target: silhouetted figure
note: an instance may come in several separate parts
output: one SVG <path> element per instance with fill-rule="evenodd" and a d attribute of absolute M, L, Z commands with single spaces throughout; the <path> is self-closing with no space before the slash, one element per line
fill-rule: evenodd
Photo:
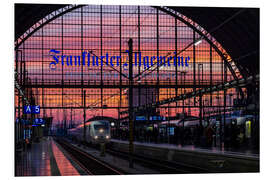
<path fill-rule="evenodd" d="M 206 137 L 206 145 L 207 147 L 211 147 L 212 145 L 213 140 L 213 136 L 214 132 L 211 126 L 209 124 L 208 127 L 206 129 L 206 135 L 205 133 Z"/>
<path fill-rule="evenodd" d="M 158 139 L 158 133 L 159 135 L 158 130 L 157 128 L 156 128 L 153 129 L 154 142 L 157 143 Z"/>

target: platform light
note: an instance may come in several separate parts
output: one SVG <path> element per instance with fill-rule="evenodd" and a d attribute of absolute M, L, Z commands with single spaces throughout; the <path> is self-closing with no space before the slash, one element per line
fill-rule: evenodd
<path fill-rule="evenodd" d="M 95 139 L 99 138 L 97 137 L 99 136 L 94 136 Z"/>
<path fill-rule="evenodd" d="M 196 41 L 194 45 L 196 46 L 200 44 L 202 41 L 201 39 L 200 39 Z"/>
<path fill-rule="evenodd" d="M 109 139 L 110 138 L 107 134 L 106 137 L 106 139 Z"/>

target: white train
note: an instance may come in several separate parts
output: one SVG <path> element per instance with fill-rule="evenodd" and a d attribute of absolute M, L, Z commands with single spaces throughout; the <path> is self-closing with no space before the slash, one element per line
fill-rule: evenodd
<path fill-rule="evenodd" d="M 85 141 L 84 139 L 84 125 L 82 124 L 74 128 L 68 130 L 68 135 L 72 137 L 74 139 L 82 142 L 86 141 L 88 143 L 96 144 L 103 143 L 107 143 L 109 142 L 111 137 L 110 130 L 110 125 L 109 121 L 103 120 L 99 120 L 97 121 L 93 121 L 87 122 L 85 126 L 86 126 Z"/>

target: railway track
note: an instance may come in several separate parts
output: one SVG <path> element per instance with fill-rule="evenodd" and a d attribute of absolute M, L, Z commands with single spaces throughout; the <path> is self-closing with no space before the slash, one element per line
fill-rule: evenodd
<path fill-rule="evenodd" d="M 133 157 L 134 162 L 135 162 L 145 167 L 155 170 L 159 172 L 159 174 L 179 174 L 198 173 L 207 173 L 211 172 L 209 170 L 194 166 L 182 163 L 167 161 L 139 155 L 134 154 Z M 117 157 L 127 160 L 129 160 L 129 154 L 128 152 L 116 150 L 109 146 L 107 146 L 106 149 L 106 153 L 110 154 Z M 88 144 L 84 144 L 91 148 L 95 148 L 95 149 L 99 150 L 99 147 Z"/>
<path fill-rule="evenodd" d="M 90 175 L 121 175 L 124 173 L 117 169 L 108 165 L 104 163 L 87 153 L 82 150 L 77 148 L 65 141 L 61 140 L 61 141 L 56 139 L 55 141 L 67 152 L 68 152 L 71 158 L 83 169 Z"/>
<path fill-rule="evenodd" d="M 162 174 L 179 174 L 198 173 L 209 173 L 209 171 L 205 169 L 189 165 L 185 164 L 167 161 L 153 158 L 139 155 L 133 155 L 133 160 L 138 163 L 149 168 L 155 169 L 156 170 Z M 129 154 L 126 152 L 116 150 L 112 148 L 108 148 L 107 150 L 106 148 L 106 152 L 112 155 L 114 155 L 125 159 L 129 159 Z"/>
<path fill-rule="evenodd" d="M 207 173 L 211 172 L 207 170 L 199 167 L 189 165 L 182 163 L 167 161 L 153 158 L 134 154 L 133 157 L 133 161 L 145 167 L 155 170 L 160 173 L 157 174 L 179 174 L 198 173 Z M 74 149 L 77 151 L 79 151 L 83 152 L 83 155 L 79 155 L 77 154 L 76 153 L 74 158 L 78 160 L 78 164 L 80 164 L 90 170 L 90 172 L 96 169 L 102 172 L 98 173 L 101 175 L 118 174 L 126 174 L 122 172 L 118 170 L 115 171 L 119 173 L 112 172 L 112 173 L 107 172 L 103 172 L 102 167 L 98 167 L 96 166 L 92 167 L 91 163 L 86 163 L 86 165 L 83 164 L 85 163 L 87 156 L 85 159 L 84 155 L 90 156 L 92 158 L 99 162 L 96 158 L 91 156 L 87 153 L 80 150 L 71 145 L 66 141 L 62 140 L 58 142 L 58 143 L 63 146 L 66 151 L 70 151 L 68 147 L 71 146 L 71 150 Z M 118 157 L 122 159 L 129 160 L 129 154 L 128 152 L 120 151 L 108 146 L 106 149 L 106 153 Z M 95 149 L 99 150 L 99 147 L 88 144 L 83 144 L 91 148 L 95 148 Z M 107 165 L 110 168 L 115 169 Z M 93 174 L 97 174 L 95 173 L 90 173 Z M 104 163 L 101 162 L 103 165 Z"/>

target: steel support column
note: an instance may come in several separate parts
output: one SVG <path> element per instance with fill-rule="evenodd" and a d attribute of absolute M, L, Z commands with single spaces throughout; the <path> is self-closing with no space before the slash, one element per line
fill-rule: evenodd
<path fill-rule="evenodd" d="M 83 135 L 84 137 L 84 141 L 86 141 L 86 92 L 84 89 L 83 94 L 83 111 L 84 109 L 83 114 L 83 119 L 84 117 L 83 121 L 84 127 L 84 131 Z"/>
<path fill-rule="evenodd" d="M 132 67 L 133 61 L 133 40 L 131 39 L 130 38 L 128 42 L 129 50 L 129 81 L 130 85 L 129 90 L 129 167 L 132 168 L 133 168 L 133 150 L 134 152 L 133 141 L 134 140 L 133 133 L 134 128 L 133 125 L 133 65 Z"/>
<path fill-rule="evenodd" d="M 193 89 L 194 93 L 196 90 L 195 85 L 196 87 L 196 51 L 195 46 L 196 48 L 195 43 L 196 41 L 195 36 L 195 32 L 193 29 L 193 83 L 194 87 Z M 194 107 L 196 103 L 196 98 L 194 96 Z"/>

